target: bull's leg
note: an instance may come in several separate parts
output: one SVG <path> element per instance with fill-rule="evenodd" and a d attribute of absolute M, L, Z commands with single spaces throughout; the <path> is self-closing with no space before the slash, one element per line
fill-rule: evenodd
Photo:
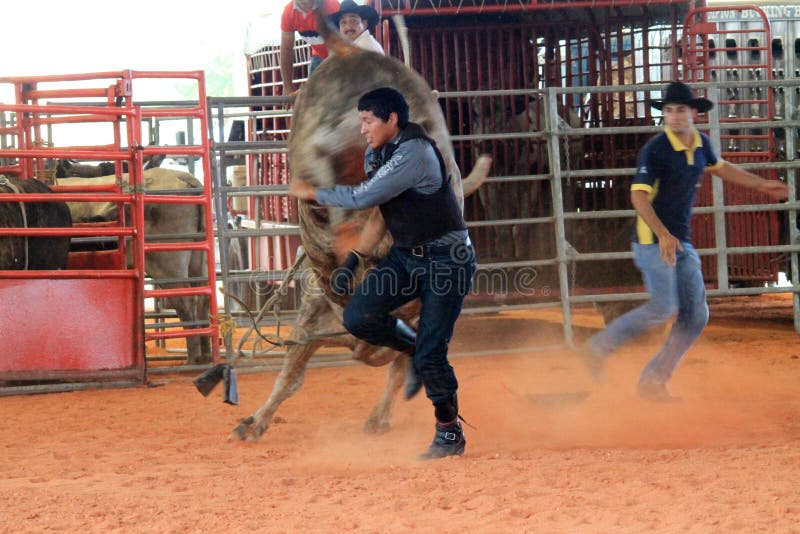
<path fill-rule="evenodd" d="M 382 396 L 372 411 L 364 426 L 364 431 L 368 433 L 382 433 L 389 430 L 394 403 L 398 391 L 404 383 L 411 360 L 407 355 L 387 347 L 376 347 L 361 341 L 356 346 L 353 355 L 354 359 L 371 366 L 382 366 L 390 362 L 387 380 Z"/>
<path fill-rule="evenodd" d="M 411 360 L 407 355 L 388 347 L 377 347 L 362 341 L 358 341 L 353 352 L 353 359 L 374 367 L 383 366 L 391 362 L 388 373 L 387 382 L 381 398 L 373 409 L 364 426 L 364 431 L 368 433 L 382 433 L 389 430 L 394 401 L 398 391 L 404 383 Z"/>
<path fill-rule="evenodd" d="M 283 366 L 276 380 L 269 398 L 254 414 L 241 421 L 229 436 L 229 440 L 236 439 L 252 441 L 258 440 L 267 429 L 274 415 L 281 403 L 290 397 L 299 390 L 304 381 L 305 370 L 309 359 L 323 344 L 318 341 L 307 344 L 291 346 L 288 350 L 283 362 Z"/>
<path fill-rule="evenodd" d="M 378 347 L 369 344 L 363 341 L 358 341 L 355 346 L 352 356 L 354 360 L 359 361 L 371 367 L 378 367 L 383 366 L 391 362 L 401 354 L 399 351 L 386 347 Z"/>
<path fill-rule="evenodd" d="M 235 439 L 255 441 L 266 431 L 273 417 L 281 403 L 293 395 L 303 384 L 306 367 L 309 359 L 323 344 L 324 339 L 318 339 L 302 345 L 290 345 L 284 358 L 282 368 L 276 380 L 269 398 L 253 415 L 244 419 L 231 433 L 228 439 Z M 294 339 L 295 332 L 302 330 L 311 336 L 330 331 L 331 325 L 340 324 L 333 313 L 329 304 L 321 292 L 310 292 L 305 294 L 301 303 L 296 324 L 300 327 L 293 332 L 291 339 Z"/>
<path fill-rule="evenodd" d="M 386 386 L 380 399 L 373 409 L 371 414 L 364 425 L 364 431 L 368 433 L 382 433 L 389 430 L 395 400 L 398 392 L 404 383 L 406 375 L 411 359 L 407 357 L 398 357 L 393 360 L 389 367 Z"/>

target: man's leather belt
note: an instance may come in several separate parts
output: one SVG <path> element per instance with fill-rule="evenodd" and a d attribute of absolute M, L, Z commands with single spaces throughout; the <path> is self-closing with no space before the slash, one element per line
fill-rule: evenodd
<path fill-rule="evenodd" d="M 471 246 L 470 242 L 461 241 L 447 245 L 439 245 L 435 246 L 431 245 L 422 245 L 411 248 L 405 248 L 401 247 L 402 250 L 416 257 L 457 256 L 463 255 L 463 251 L 460 249 L 465 249 Z"/>

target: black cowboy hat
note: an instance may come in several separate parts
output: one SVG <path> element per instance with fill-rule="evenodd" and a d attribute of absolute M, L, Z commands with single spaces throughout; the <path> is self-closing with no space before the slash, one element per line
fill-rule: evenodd
<path fill-rule="evenodd" d="M 701 113 L 708 111 L 713 107 L 713 103 L 709 100 L 705 98 L 695 98 L 689 86 L 681 82 L 676 81 L 669 84 L 666 88 L 666 94 L 664 98 L 660 100 L 648 100 L 649 104 L 657 110 L 661 110 L 665 104 L 685 104 L 695 109 Z"/>
<path fill-rule="evenodd" d="M 356 4 L 355 0 L 344 0 L 341 4 L 339 11 L 330 15 L 329 14 L 329 19 L 334 25 L 338 27 L 341 16 L 345 14 L 355 14 L 367 21 L 367 28 L 371 31 L 377 23 L 379 19 L 377 11 L 370 6 Z"/>

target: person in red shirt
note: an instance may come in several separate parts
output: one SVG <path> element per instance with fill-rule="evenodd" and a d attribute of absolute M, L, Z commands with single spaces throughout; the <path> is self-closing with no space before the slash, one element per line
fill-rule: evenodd
<path fill-rule="evenodd" d="M 285 6 L 281 20 L 281 38 L 280 67 L 283 84 L 283 95 L 294 94 L 297 88 L 293 80 L 293 71 L 295 32 L 299 33 L 311 47 L 311 64 L 309 70 L 309 76 L 329 54 L 322 38 L 317 31 L 317 20 L 315 11 L 321 9 L 325 15 L 338 12 L 340 5 L 338 0 L 292 0 Z"/>

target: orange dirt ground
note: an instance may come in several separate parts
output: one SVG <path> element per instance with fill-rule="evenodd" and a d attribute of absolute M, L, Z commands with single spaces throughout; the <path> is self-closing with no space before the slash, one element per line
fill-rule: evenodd
<path fill-rule="evenodd" d="M 222 404 L 219 389 L 203 399 L 185 374 L 150 376 L 160 386 L 0 398 L 0 532 L 448 532 L 800 532 L 800 346 L 791 319 L 791 299 L 787 296 L 716 299 L 709 328 L 681 365 L 670 386 L 680 403 L 654 406 L 635 397 L 635 377 L 659 341 L 651 337 L 625 348 L 609 363 L 610 382 L 595 387 L 573 356 L 564 350 L 530 351 L 523 354 L 454 358 L 463 416 L 478 429 L 465 428 L 468 442 L 465 456 L 424 463 L 415 459 L 432 438 L 432 409 L 424 396 L 396 405 L 392 431 L 379 435 L 364 435 L 361 427 L 383 387 L 386 370 L 361 366 L 309 369 L 304 387 L 280 408 L 277 419 L 258 443 L 225 441 L 237 420 L 252 413 L 267 398 L 276 373 L 240 374 L 241 407 Z M 460 318 L 452 351 L 504 349 L 561 342 L 558 310 Z M 600 326 L 598 314 L 586 309 L 575 318 L 581 338 Z"/>

